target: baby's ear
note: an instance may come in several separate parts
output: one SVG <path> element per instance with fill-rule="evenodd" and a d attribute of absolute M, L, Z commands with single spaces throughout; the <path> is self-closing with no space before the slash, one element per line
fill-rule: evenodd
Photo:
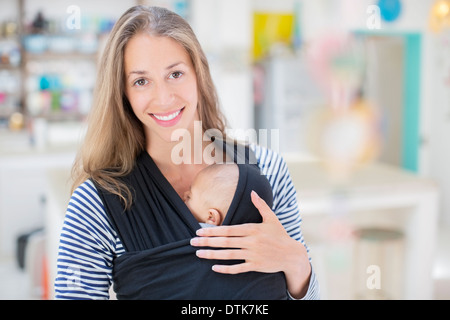
<path fill-rule="evenodd" d="M 183 201 L 186 202 L 187 201 L 189 196 L 190 190 L 186 191 L 185 191 L 183 195 Z"/>
<path fill-rule="evenodd" d="M 211 209 L 208 210 L 208 218 L 207 223 L 218 226 L 221 225 L 222 221 L 222 218 L 220 212 L 216 209 L 211 208 Z"/>

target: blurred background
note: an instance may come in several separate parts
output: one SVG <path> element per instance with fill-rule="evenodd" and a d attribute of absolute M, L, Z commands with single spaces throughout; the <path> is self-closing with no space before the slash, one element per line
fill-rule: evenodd
<path fill-rule="evenodd" d="M 70 192 L 70 169 L 85 129 L 85 119 L 90 110 L 99 56 L 113 24 L 127 8 L 137 4 L 165 6 L 180 14 L 190 22 L 207 55 L 223 109 L 229 121 L 230 132 L 240 138 L 263 144 L 281 153 L 286 160 L 296 188 L 303 221 L 302 228 L 320 284 L 323 299 L 450 299 L 450 151 L 447 140 L 450 136 L 450 0 L 194 0 L 100 1 L 0 0 L 0 299 L 52 299 L 59 234 Z M 250 129 L 259 134 L 246 137 Z"/>

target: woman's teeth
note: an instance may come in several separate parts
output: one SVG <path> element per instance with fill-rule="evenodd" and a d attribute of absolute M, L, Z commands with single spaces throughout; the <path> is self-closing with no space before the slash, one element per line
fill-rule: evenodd
<path fill-rule="evenodd" d="M 161 121 L 169 121 L 175 118 L 180 114 L 181 110 L 179 110 L 177 111 L 172 114 L 165 116 L 159 116 L 155 114 L 152 115 L 157 119 Z"/>

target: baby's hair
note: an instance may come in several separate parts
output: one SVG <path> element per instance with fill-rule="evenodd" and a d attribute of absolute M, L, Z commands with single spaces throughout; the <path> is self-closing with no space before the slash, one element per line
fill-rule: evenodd
<path fill-rule="evenodd" d="M 233 163 L 228 163 L 224 164 L 213 164 L 207 167 L 198 174 L 206 177 L 202 196 L 208 206 L 219 210 L 222 214 L 226 214 L 236 191 L 239 175 L 239 171 L 237 165 Z M 217 199 L 221 199 L 220 203 L 217 203 Z"/>

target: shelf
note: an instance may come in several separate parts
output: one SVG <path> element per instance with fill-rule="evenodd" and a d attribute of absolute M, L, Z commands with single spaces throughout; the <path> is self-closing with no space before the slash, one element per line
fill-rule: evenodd
<path fill-rule="evenodd" d="M 107 31 L 102 23 L 111 19 L 99 19 L 96 12 L 91 21 L 83 21 L 88 26 L 79 30 L 68 30 L 57 26 L 55 18 L 48 15 L 43 18 L 55 25 L 48 24 L 45 28 L 31 30 L 25 14 L 31 7 L 26 0 L 19 0 L 17 4 L 16 24 L 17 28 L 14 34 L 0 35 L 0 54 L 6 55 L 5 59 L 0 61 L 0 74 L 13 74 L 16 80 L 11 93 L 11 86 L 4 85 L 3 96 L 3 102 L 0 106 L 0 126 L 4 126 L 14 112 L 21 112 L 25 118 L 25 123 L 36 118 L 44 118 L 49 122 L 83 121 L 90 107 L 95 76 L 98 64 L 98 53 Z M 20 52 L 20 60 L 8 60 L 8 55 L 11 49 Z M 51 94 L 42 92 L 50 90 Z"/>
<path fill-rule="evenodd" d="M 78 60 L 76 59 L 96 60 L 97 58 L 97 53 L 92 53 L 70 52 L 57 52 L 45 51 L 47 52 L 39 53 L 35 53 L 25 52 L 24 56 L 25 60 L 25 61 L 32 60 L 48 60 L 67 59 L 71 60 L 73 59 Z"/>
<path fill-rule="evenodd" d="M 4 70 L 13 71 L 15 70 L 20 71 L 21 67 L 20 65 L 16 66 L 7 64 L 0 64 L 0 70 Z"/>
<path fill-rule="evenodd" d="M 87 116 L 77 111 L 72 112 L 68 111 L 54 111 L 52 112 L 41 115 L 50 122 L 56 122 L 75 121 L 82 121 Z"/>

